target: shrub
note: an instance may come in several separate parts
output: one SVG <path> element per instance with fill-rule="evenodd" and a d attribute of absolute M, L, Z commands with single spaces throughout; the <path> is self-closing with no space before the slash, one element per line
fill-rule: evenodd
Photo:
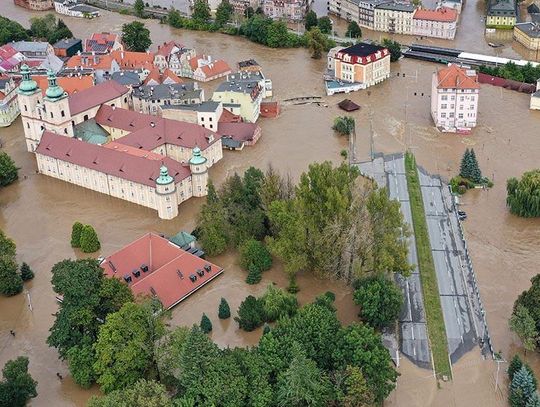
<path fill-rule="evenodd" d="M 272 322 L 284 316 L 291 316 L 295 314 L 298 308 L 298 302 L 296 296 L 293 294 L 288 293 L 272 284 L 269 284 L 263 296 L 259 299 L 262 303 L 266 322 Z"/>
<path fill-rule="evenodd" d="M 250 295 L 241 303 L 238 312 L 238 316 L 234 318 L 239 324 L 240 329 L 247 331 L 252 331 L 263 324 L 264 320 L 264 310 L 262 302 L 258 299 Z"/>
<path fill-rule="evenodd" d="M 206 314 L 204 312 L 201 319 L 200 326 L 201 330 L 205 333 L 208 333 L 212 331 L 212 324 L 210 320 Z"/>
<path fill-rule="evenodd" d="M 347 116 L 341 116 L 334 119 L 334 123 L 332 129 L 336 132 L 341 135 L 349 136 L 353 132 L 355 128 L 355 122 L 354 118 Z"/>
<path fill-rule="evenodd" d="M 80 246 L 81 250 L 85 253 L 93 253 L 99 250 L 101 246 L 97 235 L 95 231 L 92 226 L 88 225 L 84 225 L 81 231 L 80 242 Z"/>
<path fill-rule="evenodd" d="M 71 247 L 76 248 L 80 248 L 81 233 L 83 228 L 83 224 L 79 222 L 75 222 L 72 227 L 71 240 Z"/>
<path fill-rule="evenodd" d="M 221 300 L 218 311 L 218 317 L 221 319 L 228 319 L 230 316 L 230 308 L 228 302 L 223 298 L 221 298 Z"/>
<path fill-rule="evenodd" d="M 23 281 L 28 281 L 34 278 L 34 273 L 31 269 L 29 265 L 27 263 L 23 262 L 20 269 L 20 274 Z"/>
<path fill-rule="evenodd" d="M 540 169 L 535 169 L 535 170 L 524 173 L 521 179 L 511 178 L 507 181 L 507 205 L 509 208 L 511 213 L 523 217 L 540 217 Z"/>
<path fill-rule="evenodd" d="M 242 268 L 249 271 L 256 270 L 260 272 L 270 269 L 272 265 L 272 258 L 270 253 L 263 243 L 254 239 L 250 239 L 244 242 L 240 248 L 240 264 Z"/>

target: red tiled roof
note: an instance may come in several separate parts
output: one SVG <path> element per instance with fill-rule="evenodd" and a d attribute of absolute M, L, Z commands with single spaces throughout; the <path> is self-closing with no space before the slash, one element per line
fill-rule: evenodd
<path fill-rule="evenodd" d="M 223 111 L 221 116 L 219 119 L 219 123 L 235 123 L 242 122 L 242 120 L 241 116 L 237 115 L 234 114 L 227 109 L 223 108 Z"/>
<path fill-rule="evenodd" d="M 162 44 L 158 46 L 158 50 L 156 53 L 165 57 L 171 54 L 172 50 L 176 47 L 180 49 L 184 48 L 184 44 L 177 43 L 174 41 L 168 41 L 170 42 L 165 42 Z"/>
<path fill-rule="evenodd" d="M 58 159 L 90 169 L 140 184 L 155 187 L 155 181 L 159 176 L 162 162 L 168 169 L 176 184 L 191 175 L 190 169 L 167 157 L 160 161 L 130 154 L 125 152 L 92 144 L 72 138 L 45 131 L 36 150 L 37 153 Z"/>
<path fill-rule="evenodd" d="M 90 39 L 105 44 L 103 43 L 111 42 L 120 41 L 120 38 L 118 34 L 111 33 L 105 32 L 101 32 L 103 33 L 93 33 Z"/>
<path fill-rule="evenodd" d="M 452 22 L 457 20 L 458 13 L 455 9 L 444 7 L 442 7 L 436 10 L 422 9 L 423 8 L 417 9 L 413 16 L 413 19 L 434 21 L 443 22 Z"/>
<path fill-rule="evenodd" d="M 0 61 L 2 60 L 6 60 L 12 57 L 18 53 L 16 49 L 11 46 L 7 44 L 0 46 Z"/>
<path fill-rule="evenodd" d="M 206 59 L 206 56 L 202 55 L 196 55 L 188 61 L 188 62 L 190 66 L 193 71 L 197 69 L 199 65 L 198 66 L 198 61 L 201 59 Z"/>
<path fill-rule="evenodd" d="M 171 308 L 222 273 L 223 268 L 204 260 L 181 249 L 167 240 L 153 233 L 148 233 L 106 258 L 101 265 L 108 277 L 114 277 L 125 281 L 124 276 L 129 275 L 132 281 L 128 284 L 134 294 L 157 296 L 165 309 Z M 134 269 L 141 271 L 138 278 L 133 273 Z M 148 266 L 148 271 L 144 272 L 140 269 L 144 265 Z M 194 275 L 198 278 L 193 282 L 190 279 L 190 275 Z M 203 271 L 202 276 L 197 274 L 198 269 Z M 210 271 L 205 271 L 205 266 L 210 266 Z"/>
<path fill-rule="evenodd" d="M 259 126 L 254 123 L 232 123 L 220 122 L 218 125 L 218 134 L 223 137 L 224 136 L 229 136 L 233 139 L 237 141 L 244 141 L 244 142 L 253 140 L 256 133 L 261 131 Z"/>
<path fill-rule="evenodd" d="M 70 112 L 72 116 L 94 107 L 98 106 L 115 99 L 129 92 L 129 88 L 120 84 L 115 81 L 106 81 L 102 83 L 74 94 L 70 96 L 69 101 Z"/>
<path fill-rule="evenodd" d="M 140 113 L 120 108 L 113 108 L 107 105 L 102 105 L 95 118 L 96 122 L 100 125 L 122 129 L 131 133 L 116 140 L 116 142 L 149 151 L 151 151 L 164 144 L 171 144 L 189 148 L 193 148 L 197 146 L 203 151 L 207 148 L 221 137 L 213 132 L 199 125 Z M 209 141 L 210 136 L 213 136 L 213 141 Z"/>
<path fill-rule="evenodd" d="M 121 68 L 126 69 L 141 69 L 139 68 L 153 69 L 154 54 L 149 52 L 139 52 L 125 51 L 115 50 L 110 53 L 110 56 L 119 64 Z"/>
<path fill-rule="evenodd" d="M 206 78 L 211 78 L 220 75 L 231 73 L 231 69 L 227 63 L 223 60 L 216 60 L 211 63 L 207 65 L 204 65 L 200 68 L 204 74 Z"/>
<path fill-rule="evenodd" d="M 153 68 L 143 83 L 145 85 L 149 84 L 153 80 L 158 84 L 162 84 L 166 79 L 170 79 L 175 83 L 183 83 L 183 80 L 178 77 L 178 76 L 168 68 L 161 74 L 158 68 Z"/>
<path fill-rule="evenodd" d="M 85 75 L 78 77 L 57 77 L 57 83 L 70 95 L 86 89 L 90 88 L 94 86 L 94 84 L 92 76 Z M 44 94 L 48 86 L 48 81 L 46 75 L 32 75 L 32 79 L 36 81 L 43 94 Z"/>
<path fill-rule="evenodd" d="M 480 88 L 478 81 L 478 77 L 475 71 L 464 69 L 454 64 L 452 64 L 445 68 L 441 69 L 437 71 L 438 88 L 465 89 L 476 89 Z M 469 70 L 470 75 L 466 74 Z"/>
<path fill-rule="evenodd" d="M 129 146 L 125 145 L 115 142 L 110 142 L 103 145 L 103 147 L 119 151 L 139 157 L 143 157 L 150 160 L 163 161 L 166 156 L 160 154 L 139 149 Z"/>
<path fill-rule="evenodd" d="M 67 62 L 66 66 L 69 68 L 82 67 L 96 69 L 111 69 L 113 59 L 110 55 L 104 54 L 99 54 L 93 55 L 89 53 L 84 53 L 84 54 L 72 56 Z"/>

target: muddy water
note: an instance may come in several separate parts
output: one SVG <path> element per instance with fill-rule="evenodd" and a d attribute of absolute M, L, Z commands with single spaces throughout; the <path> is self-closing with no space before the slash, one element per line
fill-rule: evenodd
<path fill-rule="evenodd" d="M 527 96 L 488 86 L 482 86 L 478 127 L 470 137 L 439 134 L 432 127 L 429 110 L 430 75 L 436 67 L 431 64 L 405 60 L 393 65 L 393 71 L 407 74 L 405 78 L 395 77 L 368 91 L 348 96 L 363 107 L 356 114 L 358 139 L 357 154 L 361 159 L 369 158 L 370 142 L 369 121 L 372 116 L 374 150 L 387 153 L 412 149 L 418 157 L 418 162 L 429 170 L 449 177 L 456 172 L 465 146 L 474 146 L 484 174 L 495 178 L 495 187 L 490 191 L 469 192 L 462 201 L 469 215 L 465 228 L 495 347 L 507 355 L 520 349 L 518 341 L 508 330 L 507 322 L 515 297 L 528 286 L 528 280 L 537 272 L 540 261 L 540 221 L 516 219 L 505 210 L 505 180 L 540 164 L 540 112 L 529 112 Z M 71 224 L 76 220 L 93 224 L 101 237 L 103 254 L 109 254 L 148 230 L 170 234 L 182 229 L 191 230 L 203 200 L 193 199 L 180 207 L 180 216 L 172 221 L 160 221 L 152 211 L 35 174 L 34 157 L 25 152 L 22 128 L 19 120 L 8 129 L 0 129 L 5 148 L 21 168 L 21 181 L 0 191 L 0 227 L 17 242 L 19 260 L 29 262 L 36 271 L 36 279 L 27 286 L 34 311 L 29 310 L 27 297 L 0 298 L 0 364 L 22 353 L 30 357 L 32 374 L 40 383 L 39 396 L 31 405 L 82 405 L 95 390 L 82 391 L 67 378 L 61 382 L 56 379 L 56 371 L 68 376 L 65 366 L 45 343 L 56 307 L 50 284 L 49 269 L 62 258 L 79 256 L 68 245 Z M 346 140 L 335 137 L 330 130 L 333 118 L 340 113 L 336 105 L 343 97 L 324 97 L 327 106 L 284 106 L 282 115 L 276 120 L 260 120 L 263 136 L 257 145 L 240 152 L 226 152 L 223 160 L 211 170 L 211 176 L 218 184 L 235 171 L 241 172 L 251 165 L 264 169 L 269 163 L 296 178 L 310 162 L 326 160 L 340 161 L 339 152 L 348 146 Z M 326 62 L 312 60 L 305 50 L 270 50 L 236 37 L 172 30 L 153 21 L 147 21 L 154 43 L 175 39 L 200 51 L 224 58 L 232 65 L 240 59 L 255 58 L 273 80 L 276 99 L 324 94 L 320 76 Z M 233 311 L 248 293 L 259 294 L 270 281 L 285 285 L 279 264 L 265 275 L 262 283 L 254 287 L 244 284 L 245 274 L 236 266 L 234 255 L 228 254 L 214 260 L 226 268 L 226 274 L 173 310 L 171 325 L 197 323 L 203 311 L 209 314 L 214 323 L 213 339 L 222 346 L 250 345 L 257 342 L 261 332 L 240 333 L 233 321 L 220 321 L 215 317 L 221 296 L 228 298 Z M 463 399 L 463 389 L 480 399 L 492 389 L 493 367 L 482 366 L 479 354 L 472 352 L 454 367 L 456 377 L 469 377 L 470 371 L 457 369 L 468 361 L 478 379 L 473 387 L 456 378 L 449 389 L 439 393 L 429 374 L 402 361 L 402 374 L 392 405 L 472 405 Z M 519 57 L 522 51 L 505 38 L 505 46 L 494 51 L 487 44 L 480 19 L 484 4 L 468 0 L 454 46 L 473 51 Z M 302 304 L 328 289 L 336 292 L 339 318 L 346 324 L 354 320 L 357 313 L 348 290 L 334 283 L 302 275 L 299 279 L 301 290 L 298 296 Z M 132 17 L 104 13 L 101 18 L 91 21 L 65 19 L 76 35 L 83 38 L 95 31 L 117 30 Z M 24 22 L 35 14 L 14 6 L 11 2 L 3 2 L 2 15 Z M 445 41 L 425 40 L 436 45 L 449 45 Z M 540 370 L 540 362 L 528 355 L 529 360 Z M 379 33 L 364 33 L 371 38 L 378 38 Z M 16 338 L 9 336 L 10 328 L 16 331 Z M 336 24 L 338 32 L 344 29 L 343 24 Z M 210 91 L 215 83 L 204 87 Z"/>

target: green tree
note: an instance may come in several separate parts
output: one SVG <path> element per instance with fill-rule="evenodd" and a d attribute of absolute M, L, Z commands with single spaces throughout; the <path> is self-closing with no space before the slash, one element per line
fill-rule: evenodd
<path fill-rule="evenodd" d="M 234 8 L 228 0 L 222 0 L 217 9 L 216 12 L 215 22 L 218 27 L 222 27 L 228 23 L 233 15 L 234 11 Z"/>
<path fill-rule="evenodd" d="M 470 180 L 478 184 L 482 182 L 482 176 L 476 156 L 476 155 L 473 148 L 470 151 L 471 168 L 472 168 L 471 176 Z"/>
<path fill-rule="evenodd" d="M 272 22 L 268 27 L 266 41 L 266 45 L 273 48 L 277 48 L 284 47 L 288 46 L 289 38 L 289 34 L 287 26 L 283 21 Z"/>
<path fill-rule="evenodd" d="M 18 169 L 15 164 L 11 157 L 5 152 L 0 152 L 0 187 L 4 187 L 11 184 L 18 179 Z"/>
<path fill-rule="evenodd" d="M 209 256 L 215 256 L 224 252 L 227 248 L 228 234 L 229 227 L 227 223 L 225 210 L 218 196 L 212 183 L 208 182 L 208 189 L 207 202 L 202 208 L 198 220 L 199 236 L 199 240 L 202 246 Z"/>
<path fill-rule="evenodd" d="M 244 17 L 248 18 L 246 19 L 251 19 L 255 14 L 253 7 L 249 6 L 244 10 Z"/>
<path fill-rule="evenodd" d="M 534 392 L 529 399 L 528 398 L 526 405 L 525 403 L 525 407 L 540 407 L 540 397 L 537 392 Z"/>
<path fill-rule="evenodd" d="M 401 49 L 401 45 L 399 42 L 391 40 L 391 39 L 386 38 L 384 39 L 383 40 L 382 45 L 388 49 L 390 53 L 390 58 L 391 62 L 395 62 L 399 60 L 402 54 Z"/>
<path fill-rule="evenodd" d="M 64 22 L 64 21 L 60 19 L 56 20 L 55 14 L 48 13 L 43 17 L 35 17 L 30 19 L 31 25 L 30 29 L 32 36 L 38 39 L 43 39 L 52 44 L 53 44 L 64 38 L 72 38 L 73 34 Z"/>
<path fill-rule="evenodd" d="M 359 38 L 362 36 L 362 32 L 360 27 L 356 21 L 350 21 L 348 25 L 347 30 L 345 35 L 348 37 L 353 38 Z"/>
<path fill-rule="evenodd" d="M 523 365 L 523 363 L 520 358 L 516 353 L 509 364 L 509 366 L 507 372 L 509 377 L 509 381 L 511 382 L 515 373 L 520 370 Z"/>
<path fill-rule="evenodd" d="M 17 22 L 11 20 L 5 17 L 0 16 L 0 46 L 10 42 L 28 40 L 29 36 L 27 30 L 21 25 Z"/>
<path fill-rule="evenodd" d="M 309 31 L 305 34 L 308 48 L 310 50 L 312 58 L 317 59 L 321 58 L 322 54 L 328 47 L 328 39 L 319 27 L 314 27 Z"/>
<path fill-rule="evenodd" d="M 529 370 L 527 370 L 525 366 L 522 366 L 520 370 L 515 373 L 512 380 L 510 385 L 509 400 L 511 407 L 520 407 L 525 406 L 527 402 L 533 395 L 536 391 L 536 387 L 533 376 Z"/>
<path fill-rule="evenodd" d="M 261 281 L 262 277 L 262 273 L 260 269 L 253 265 L 250 265 L 248 269 L 248 273 L 246 277 L 246 283 L 252 285 L 257 284 Z"/>
<path fill-rule="evenodd" d="M 101 247 L 97 234 L 92 226 L 88 225 L 84 225 L 81 230 L 80 235 L 80 248 L 82 252 L 87 253 L 93 253 L 99 250 Z"/>
<path fill-rule="evenodd" d="M 300 350 L 292 360 L 287 370 L 278 378 L 277 391 L 277 396 L 278 406 L 323 406 L 327 405 L 331 397 L 332 390 L 330 382 L 325 373 L 319 369 L 314 361 L 307 358 Z"/>
<path fill-rule="evenodd" d="M 83 224 L 79 222 L 75 222 L 72 227 L 71 240 L 71 247 L 76 248 L 80 248 L 81 233 L 84 225 Z"/>
<path fill-rule="evenodd" d="M 95 382 L 96 378 L 95 372 L 93 366 L 95 362 L 95 353 L 91 339 L 86 335 L 81 342 L 81 343 L 70 348 L 67 352 L 67 359 L 70 372 L 75 383 L 84 388 L 89 388 Z"/>
<path fill-rule="evenodd" d="M 343 369 L 349 366 L 356 366 L 360 368 L 377 403 L 385 399 L 395 387 L 398 374 L 394 369 L 392 363 L 388 350 L 383 346 L 380 334 L 376 333 L 373 328 L 362 324 L 353 323 L 347 327 L 341 329 L 334 342 L 334 359 L 337 367 Z"/>
<path fill-rule="evenodd" d="M 150 31 L 145 27 L 144 23 L 138 21 L 134 21 L 130 23 L 125 23 L 122 27 L 122 40 L 125 45 L 126 50 L 130 51 L 141 52 L 146 52 L 152 43 L 150 37 Z"/>
<path fill-rule="evenodd" d="M 102 397 L 94 396 L 90 399 L 87 405 L 89 407 L 173 407 L 173 404 L 164 385 L 152 380 L 141 379 L 127 388 L 114 391 L 107 395 Z"/>
<path fill-rule="evenodd" d="M 23 281 L 28 281 L 34 278 L 35 274 L 27 263 L 23 262 L 20 269 L 20 274 Z"/>
<path fill-rule="evenodd" d="M 306 14 L 305 19 L 305 30 L 308 31 L 310 30 L 318 25 L 317 15 L 316 14 L 313 10 L 309 10 Z"/>
<path fill-rule="evenodd" d="M 240 304 L 238 311 L 238 316 L 234 318 L 239 324 L 240 329 L 247 331 L 252 331 L 264 323 L 264 310 L 262 302 L 258 299 L 250 295 Z"/>
<path fill-rule="evenodd" d="M 470 179 L 472 173 L 471 162 L 471 153 L 468 147 L 465 151 L 461 161 L 460 168 L 460 173 L 459 175 L 464 178 Z"/>
<path fill-rule="evenodd" d="M 320 30 L 323 34 L 330 34 L 332 30 L 332 22 L 330 18 L 326 16 L 325 16 L 318 19 L 317 25 Z"/>
<path fill-rule="evenodd" d="M 169 11 L 169 12 L 167 16 L 167 21 L 169 25 L 175 28 L 182 28 L 184 25 L 184 19 L 181 15 L 179 11 L 173 8 Z"/>
<path fill-rule="evenodd" d="M 512 214 L 523 217 L 540 217 L 540 168 L 524 173 L 520 180 L 511 177 L 507 182 L 507 198 L 506 202 Z M 538 324 L 539 319 L 534 318 Z"/>
<path fill-rule="evenodd" d="M 284 316 L 291 316 L 295 314 L 298 308 L 298 302 L 296 296 L 285 291 L 273 284 L 269 284 L 264 294 L 260 299 L 264 310 L 265 320 L 269 322 L 275 321 Z"/>
<path fill-rule="evenodd" d="M 354 295 L 354 300 L 356 304 L 360 306 L 360 318 L 370 325 L 376 328 L 381 328 L 393 322 L 397 319 L 400 310 L 403 303 L 403 297 L 401 291 L 393 281 L 383 275 L 379 274 L 374 276 L 365 278 L 358 281 Z"/>
<path fill-rule="evenodd" d="M 221 299 L 218 311 L 218 315 L 219 319 L 227 319 L 231 316 L 229 304 L 225 299 L 226 298 L 221 298 Z"/>
<path fill-rule="evenodd" d="M 517 334 L 520 339 L 521 340 L 526 351 L 532 351 L 537 347 L 538 333 L 534 320 L 529 313 L 528 309 L 522 305 L 518 305 L 514 311 L 509 321 L 510 329 Z"/>
<path fill-rule="evenodd" d="M 143 0 L 135 0 L 133 7 L 135 11 L 136 16 L 140 18 L 142 18 L 144 17 L 144 13 L 145 5 Z"/>
<path fill-rule="evenodd" d="M 168 332 L 161 338 L 157 342 L 155 352 L 158 372 L 159 374 L 160 382 L 169 388 L 175 388 L 179 386 L 180 374 L 181 370 L 178 363 L 182 354 L 184 345 L 190 332 L 190 329 L 186 327 L 177 327 L 173 330 Z"/>
<path fill-rule="evenodd" d="M 0 406 L 5 407 L 24 407 L 31 398 L 35 398 L 37 394 L 36 388 L 38 383 L 31 376 L 28 372 L 28 367 L 29 361 L 27 357 L 20 356 L 17 359 L 8 361 L 5 365 L 2 371 L 3 379 L 0 383 Z"/>
<path fill-rule="evenodd" d="M 374 398 L 367 384 L 367 382 L 360 368 L 356 366 L 347 366 L 345 370 L 345 377 L 343 381 L 343 394 L 341 400 L 343 407 L 354 407 L 371 406 L 374 402 Z"/>
<path fill-rule="evenodd" d="M 212 331 L 212 324 L 210 320 L 206 314 L 204 312 L 203 314 L 200 323 L 200 327 L 202 331 L 203 332 L 207 334 L 208 333 Z"/>
<path fill-rule="evenodd" d="M 209 4 L 204 0 L 195 0 L 193 7 L 193 11 L 191 16 L 194 21 L 205 24 L 209 22 L 211 16 Z"/>
<path fill-rule="evenodd" d="M 5 257 L 12 258 L 14 259 L 16 255 L 16 245 L 14 241 L 10 238 L 6 236 L 2 230 L 0 230 L 0 257 Z"/>
<path fill-rule="evenodd" d="M 21 277 L 18 272 L 18 267 L 16 263 L 12 257 L 4 256 L 0 258 L 0 294 L 7 296 L 12 296 L 21 293 L 23 289 L 23 281 Z"/>
<path fill-rule="evenodd" d="M 243 269 L 248 270 L 253 267 L 260 271 L 265 271 L 270 269 L 272 265 L 272 258 L 270 253 L 263 243 L 254 239 L 248 239 L 240 248 L 240 264 Z"/>
<path fill-rule="evenodd" d="M 96 357 L 94 368 L 97 378 L 97 382 L 105 393 L 125 388 L 134 384 L 141 378 L 150 378 L 155 376 L 157 369 L 154 351 L 155 342 L 164 334 L 164 326 L 159 315 L 154 315 L 155 311 L 151 303 L 148 301 L 142 304 L 128 303 L 124 304 L 120 310 L 107 316 L 105 323 L 100 328 L 98 337 L 94 346 Z"/>
<path fill-rule="evenodd" d="M 73 34 L 71 31 L 64 22 L 63 20 L 59 19 L 58 20 L 55 30 L 53 31 L 48 39 L 49 43 L 54 44 L 59 41 L 63 39 L 66 39 L 73 38 Z"/>
<path fill-rule="evenodd" d="M 353 117 L 346 116 L 335 117 L 332 129 L 341 135 L 350 136 L 355 130 L 355 121 Z"/>

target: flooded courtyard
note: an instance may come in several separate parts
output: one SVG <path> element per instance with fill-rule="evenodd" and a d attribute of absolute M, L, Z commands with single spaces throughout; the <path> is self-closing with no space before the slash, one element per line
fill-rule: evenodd
<path fill-rule="evenodd" d="M 396 76 L 369 90 L 347 96 L 363 107 L 353 115 L 357 124 L 357 156 L 361 161 L 369 158 L 371 141 L 376 152 L 392 153 L 410 149 L 416 154 L 418 163 L 431 172 L 449 178 L 457 173 L 464 148 L 474 146 L 483 174 L 494 179 L 495 187 L 488 191 L 469 191 L 462 201 L 469 216 L 464 226 L 494 345 L 507 358 L 520 349 L 518 340 L 509 330 L 507 322 L 516 296 L 529 286 L 529 279 L 540 271 L 540 220 L 523 220 L 509 214 L 505 207 L 506 179 L 540 166 L 540 112 L 528 111 L 529 96 L 486 85 L 481 87 L 478 126 L 468 137 L 439 133 L 433 128 L 429 112 L 431 76 L 437 65 L 410 60 L 403 60 L 392 65 L 392 71 L 406 74 L 405 78 Z M 0 228 L 17 242 L 18 260 L 28 262 L 36 272 L 36 278 L 26 286 L 28 293 L 11 298 L 0 298 L 0 365 L 22 353 L 30 358 L 30 371 L 39 384 L 37 397 L 31 405 L 80 406 L 98 389 L 82 390 L 69 379 L 66 367 L 45 343 L 57 307 L 50 283 L 50 268 L 63 258 L 81 256 L 69 246 L 70 226 L 77 220 L 94 226 L 102 242 L 101 254 L 109 254 L 149 230 L 169 234 L 193 228 L 203 199 L 192 199 L 180 206 L 180 215 L 172 221 L 159 220 L 153 211 L 37 174 L 34 156 L 26 152 L 22 127 L 19 119 L 9 128 L 0 129 L 4 149 L 13 157 L 20 168 L 20 181 L 0 191 Z M 322 97 L 327 107 L 314 105 L 284 106 L 280 118 L 260 120 L 263 135 L 259 143 L 240 152 L 225 152 L 223 159 L 211 169 L 210 176 L 218 185 L 229 175 L 252 166 L 264 169 L 271 163 L 276 169 L 297 178 L 311 162 L 327 160 L 340 163 L 340 151 L 347 148 L 347 140 L 334 135 L 331 129 L 333 119 L 342 112 L 336 106 L 343 96 Z M 225 58 L 232 66 L 241 59 L 255 58 L 273 81 L 275 100 L 301 96 L 324 96 L 321 76 L 326 60 L 312 60 L 305 49 L 273 50 L 251 43 L 239 37 L 172 29 L 147 19 L 154 45 L 173 39 L 217 58 Z M 430 405 L 478 405 L 485 401 L 504 406 L 504 393 L 494 391 L 494 362 L 483 361 L 476 348 L 454 366 L 454 380 L 438 389 L 430 371 L 417 368 L 406 360 L 402 360 L 397 390 L 390 396 L 389 404 L 397 406 Z M 226 297 L 234 311 L 247 294 L 260 294 L 271 280 L 282 286 L 287 284 L 279 264 L 263 275 L 263 281 L 254 287 L 244 284 L 245 274 L 236 264 L 236 254 L 229 253 L 211 260 L 225 268 L 225 273 L 210 285 L 203 288 L 173 310 L 170 325 L 198 324 L 203 311 L 214 321 L 213 339 L 221 346 L 243 346 L 256 344 L 262 332 L 240 333 L 235 322 L 217 320 L 217 306 L 221 297 Z M 423 41 L 435 45 L 453 46 L 465 50 L 521 58 L 530 58 L 525 51 L 507 39 L 500 40 L 505 46 L 494 50 L 487 45 L 481 20 L 484 2 L 466 2 L 456 41 Z M 340 319 L 344 324 L 356 320 L 357 309 L 353 304 L 351 291 L 340 284 L 303 274 L 299 278 L 301 304 L 328 290 L 334 291 Z M 97 31 L 118 31 L 131 17 L 104 12 L 99 19 L 88 21 L 64 18 L 75 35 L 84 38 Z M 5 1 L 1 14 L 22 23 L 35 14 Z M 540 374 L 540 359 L 528 353 L 527 360 Z M 207 96 L 218 82 L 205 85 Z M 364 31 L 366 37 L 379 38 L 380 34 Z M 413 37 L 396 37 L 398 41 L 413 42 Z M 61 372 L 66 378 L 59 382 L 55 372 Z M 344 23 L 337 23 L 338 32 L 344 28 Z M 8 333 L 11 328 L 17 333 L 14 338 Z"/>

